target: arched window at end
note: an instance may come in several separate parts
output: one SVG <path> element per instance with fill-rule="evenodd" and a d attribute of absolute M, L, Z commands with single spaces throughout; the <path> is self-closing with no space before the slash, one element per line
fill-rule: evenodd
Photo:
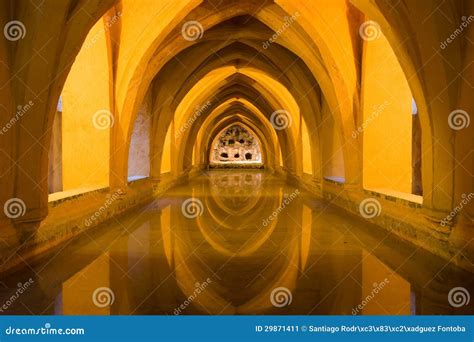
<path fill-rule="evenodd" d="M 259 167 L 263 165 L 262 160 L 261 146 L 260 142 L 254 133 L 249 129 L 243 126 L 235 124 L 223 130 L 217 135 L 212 144 L 212 149 L 210 155 L 210 167 Z"/>

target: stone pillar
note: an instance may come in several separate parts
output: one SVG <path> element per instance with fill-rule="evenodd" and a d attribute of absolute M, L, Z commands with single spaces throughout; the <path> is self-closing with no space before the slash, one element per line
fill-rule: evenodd
<path fill-rule="evenodd" d="M 59 192 L 63 190 L 62 181 L 62 112 L 57 110 L 54 120 L 52 130 L 52 137 L 50 145 L 49 156 L 49 164 L 48 187 L 49 193 Z"/>
<path fill-rule="evenodd" d="M 422 176 L 421 172 L 422 168 L 421 130 L 421 126 L 418 114 L 417 113 L 412 115 L 412 193 L 416 195 L 423 195 L 422 184 Z"/>

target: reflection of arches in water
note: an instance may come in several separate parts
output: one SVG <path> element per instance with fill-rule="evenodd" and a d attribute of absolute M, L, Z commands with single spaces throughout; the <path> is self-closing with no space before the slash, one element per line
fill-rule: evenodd
<path fill-rule="evenodd" d="M 209 181 L 211 184 L 211 191 L 216 191 L 217 189 L 219 194 L 226 193 L 232 195 L 238 194 L 238 193 L 249 189 L 253 190 L 257 189 L 261 187 L 262 179 L 262 173 L 258 172 L 252 172 L 252 170 L 246 171 L 238 171 L 230 173 L 224 172 L 213 172 L 209 174 Z"/>
<path fill-rule="evenodd" d="M 211 196 L 205 198 L 206 202 L 206 208 L 209 208 L 211 212 L 215 211 L 216 220 L 221 215 L 231 215 L 243 217 L 247 217 L 261 200 L 263 191 L 262 182 L 262 173 L 242 172 L 230 174 L 224 173 L 211 173 L 209 181 L 211 185 Z"/>
<path fill-rule="evenodd" d="M 227 278 L 218 271 L 216 276 L 211 276 L 212 282 L 199 297 L 187 313 L 198 314 L 271 314 L 284 312 L 274 310 L 268 300 L 270 295 L 269 290 L 279 287 L 287 287 L 293 293 L 293 305 L 288 308 L 288 314 L 305 314 L 317 304 L 314 314 L 350 314 L 354 304 L 365 298 L 359 291 L 358 287 L 347 289 L 355 284 L 349 276 L 348 282 L 340 284 L 330 295 L 326 296 L 341 279 L 345 279 L 349 271 L 356 265 L 361 266 L 363 271 L 354 275 L 359 283 L 371 290 L 372 277 L 381 282 L 380 273 L 374 270 L 373 263 L 366 255 L 359 255 L 359 244 L 366 246 L 373 242 L 373 237 L 365 226 L 353 226 L 354 230 L 347 236 L 349 244 L 355 246 L 349 255 L 340 253 L 341 243 L 330 246 L 342 237 L 341 232 L 337 227 L 328 229 L 324 218 L 320 216 L 321 207 L 313 213 L 315 203 L 311 201 L 304 205 L 301 223 L 303 228 L 302 234 L 298 236 L 299 232 L 292 236 L 299 242 L 290 245 L 290 239 L 286 239 L 287 243 L 277 246 L 281 250 L 289 246 L 285 252 L 299 269 L 311 278 L 311 286 L 305 280 L 306 276 L 286 268 L 295 266 L 281 261 L 276 262 L 277 267 L 270 266 L 268 274 L 264 273 L 265 281 L 252 283 L 248 288 L 246 282 L 234 295 L 239 299 L 248 299 L 244 302 L 238 303 L 233 299 L 233 293 L 228 293 L 232 288 L 217 278 Z M 462 279 L 471 279 L 464 273 L 453 276 L 456 269 L 448 267 L 443 271 L 445 281 L 439 282 L 425 266 L 426 272 L 420 272 L 420 259 L 424 264 L 430 258 L 430 253 L 418 251 L 422 254 L 408 261 L 399 274 L 415 286 L 429 285 L 421 290 L 413 289 L 418 291 L 416 301 L 417 312 L 454 313 L 455 309 L 442 306 L 446 304 L 447 292 Z M 168 240 L 172 245 L 169 249 L 175 261 L 172 269 L 179 285 L 178 290 L 183 298 L 189 297 L 195 289 L 195 282 L 203 282 L 211 275 L 209 267 L 213 266 L 207 260 L 217 260 L 216 254 L 207 255 L 210 248 L 190 258 L 190 253 L 198 245 L 186 237 L 192 234 L 201 235 L 188 228 L 171 234 Z M 390 258 L 381 249 L 373 250 L 373 255 L 393 270 L 408 257 L 412 251 L 411 247 L 400 254 L 393 254 Z M 247 274 L 245 266 L 251 264 L 251 271 L 257 267 L 262 255 L 258 250 L 254 258 L 236 259 L 242 261 L 241 267 L 235 268 Z M 398 248 L 401 244 L 395 237 L 384 240 L 384 246 Z M 441 258 L 434 258 L 433 262 L 441 269 L 445 265 Z M 291 281 L 294 274 L 298 275 L 296 287 Z M 292 251 L 297 250 L 299 260 L 293 259 Z M 306 295 L 300 293 L 297 286 L 302 286 Z M 229 257 L 225 256 L 218 261 L 226 262 Z M 182 267 L 186 267 L 175 273 L 174 269 Z M 312 217 L 319 218 L 312 223 Z M 176 249 L 181 249 L 180 254 L 176 253 Z M 468 282 L 466 286 L 471 286 L 473 282 Z M 176 305 L 182 304 L 179 298 Z M 276 227 L 276 233 L 282 232 Z M 178 214 L 179 209 L 173 214 Z"/>
<path fill-rule="evenodd" d="M 217 197 L 211 196 L 204 199 L 206 209 L 202 216 L 196 217 L 196 224 L 199 230 L 208 243 L 217 251 L 223 255 L 230 256 L 246 256 L 250 255 L 261 247 L 272 233 L 277 223 L 277 219 L 265 226 L 263 223 L 265 218 L 269 216 L 278 209 L 283 199 L 281 188 L 276 196 L 265 196 L 253 197 L 248 207 L 244 208 L 243 213 L 239 212 L 236 207 L 236 214 L 229 214 L 229 210 L 227 207 L 221 208 L 221 202 Z M 267 193 L 272 189 L 263 187 L 261 193 Z M 243 240 L 247 232 L 250 232 L 250 240 Z M 236 244 L 236 240 L 241 242 Z"/>
<path fill-rule="evenodd" d="M 231 257 L 243 257 L 251 255 L 261 247 L 268 239 L 274 231 L 277 221 L 272 222 L 266 226 L 260 225 L 252 225 L 252 229 L 255 229 L 255 233 L 250 240 L 246 240 L 241 245 L 237 245 L 235 252 L 232 249 L 232 244 L 227 243 L 228 239 L 227 234 L 223 234 L 223 232 L 216 232 L 214 228 L 209 229 L 208 222 L 199 217 L 197 220 L 197 225 L 205 240 L 218 252 L 223 255 Z M 231 228 L 227 230 L 233 229 Z"/>
<path fill-rule="evenodd" d="M 265 282 L 252 283 L 248 289 L 246 282 L 234 295 L 239 299 L 248 299 L 240 303 L 234 300 L 228 285 L 219 281 L 219 277 L 226 279 L 226 275 L 218 272 L 216 277 L 205 265 L 210 265 L 198 250 L 198 256 L 186 259 L 198 244 L 178 243 L 188 234 L 201 235 L 197 229 L 175 232 L 176 220 L 170 225 L 171 210 L 169 199 L 155 201 L 136 224 L 127 225 L 130 235 L 124 234 L 120 225 L 108 231 L 106 237 L 99 230 L 93 238 L 102 245 L 110 245 L 110 264 L 100 248 L 91 246 L 89 239 L 79 250 L 87 246 L 88 253 L 65 267 L 64 260 L 49 260 L 40 280 L 33 277 L 35 283 L 21 299 L 33 312 L 38 313 L 49 307 L 47 314 L 58 313 L 58 308 L 70 313 L 83 314 L 95 313 L 95 307 L 80 306 L 69 300 L 61 301 L 62 294 L 66 298 L 79 298 L 78 294 L 87 292 L 88 299 L 97 286 L 106 286 L 108 282 L 115 293 L 117 303 L 110 314 L 169 314 L 194 292 L 195 287 L 192 281 L 202 283 L 211 277 L 212 282 L 183 314 L 279 313 L 296 314 L 306 314 L 317 304 L 314 314 L 346 314 L 372 290 L 372 283 L 384 280 L 379 267 L 374 268 L 374 256 L 412 284 L 411 296 L 416 295 L 416 313 L 454 314 L 461 311 L 468 314 L 471 307 L 453 308 L 446 304 L 447 293 L 463 280 L 467 289 L 474 288 L 468 272 L 461 272 L 452 265 L 446 266 L 442 258 L 435 258 L 427 252 L 418 251 L 413 259 L 408 258 L 416 247 L 405 248 L 401 253 L 386 253 L 387 249 L 400 248 L 400 241 L 393 237 L 384 240 L 383 247 L 368 253 L 360 250 L 373 242 L 374 237 L 367 226 L 354 226 L 344 242 L 335 243 L 342 231 L 335 227 L 328 229 L 327 221 L 315 211 L 314 227 L 317 232 L 312 236 L 318 242 L 301 237 L 299 255 L 301 260 L 297 267 L 306 274 L 298 274 L 296 288 L 291 283 L 292 271 L 288 270 L 288 275 L 281 275 L 288 265 L 281 261 L 276 262 L 281 269 L 272 268 Z M 288 287 L 293 295 L 293 304 L 287 309 L 273 309 L 268 303 L 269 294 L 266 288 Z M 390 288 L 384 288 L 382 296 L 377 300 L 386 308 L 393 303 L 393 297 L 410 302 L 410 298 L 400 296 L 400 289 L 391 285 L 396 283 L 396 279 L 390 278 Z M 236 276 L 246 275 L 247 265 L 252 269 L 263 266 L 261 249 L 251 258 L 242 259 L 240 267 L 232 267 Z M 165 245 L 176 262 L 169 268 L 163 257 Z M 93 283 L 82 286 L 81 281 L 87 279 L 102 280 L 105 273 L 106 278 L 101 284 L 90 287 Z M 18 308 L 9 308 L 14 314 L 31 314 L 19 302 Z M 305 256 L 311 248 L 304 249 L 304 242 L 312 244 L 308 268 L 304 268 Z M 430 270 L 429 263 L 436 264 L 435 269 L 442 269 L 442 276 L 433 278 L 434 273 Z M 166 243 L 159 236 L 165 227 L 170 234 Z M 79 255 L 77 246 L 72 250 L 70 245 L 66 250 L 68 255 Z M 347 241 L 350 247 L 349 253 L 342 253 L 341 245 Z M 159 228 L 156 216 L 168 217 Z M 346 276 L 356 264 L 357 268 L 353 279 Z M 52 306 L 48 298 L 58 296 L 57 306 Z M 15 287 L 18 278 L 3 279 Z M 174 257 L 176 248 L 182 249 L 180 258 Z M 303 215 L 302 226 L 312 221 Z M 173 217 L 178 217 L 180 209 L 177 205 Z M 340 280 L 346 278 L 350 281 L 337 286 Z M 152 257 L 136 263 L 151 252 Z M 361 285 L 368 292 L 360 292 L 357 284 Z M 177 278 L 175 270 L 184 266 L 188 270 L 179 270 Z M 166 284 L 156 289 L 156 285 L 166 280 Z M 396 268 L 408 259 L 402 270 Z M 278 255 L 267 250 L 266 255 Z M 405 281 L 405 293 L 410 294 Z M 151 220 L 151 231 L 146 225 Z M 284 255 L 289 255 L 293 249 L 289 249 Z M 219 261 L 224 262 L 229 258 L 223 257 Z M 123 253 L 129 248 L 128 257 Z M 224 312 L 221 305 L 228 305 Z M 106 274 L 110 266 L 110 277 Z M 302 212 L 311 210 L 305 207 Z M 208 260 L 215 259 L 213 254 Z M 192 225 L 195 221 L 186 221 Z M 346 283 L 354 287 L 347 288 Z M 127 271 L 128 277 L 122 272 Z M 320 304 L 322 298 L 327 298 Z"/>
<path fill-rule="evenodd" d="M 234 284 L 234 289 L 222 280 L 211 277 L 212 282 L 198 295 L 194 297 L 193 306 L 197 307 L 202 313 L 217 314 L 248 314 L 259 313 L 273 309 L 270 299 L 270 295 L 274 288 L 283 286 L 291 291 L 295 289 L 300 267 L 300 249 L 298 244 L 291 239 L 284 239 L 284 245 L 277 247 L 280 251 L 284 249 L 286 253 L 275 253 L 275 257 L 269 260 L 267 264 L 261 266 L 261 270 L 248 286 L 240 288 L 238 292 L 234 290 L 239 284 Z M 189 247 L 182 237 L 176 239 L 173 247 L 175 264 L 180 266 L 175 268 L 175 275 L 177 283 L 185 298 L 188 298 L 195 293 L 196 283 L 205 281 L 209 276 L 209 266 L 204 264 L 202 257 L 187 254 Z M 254 264 L 252 268 L 259 267 Z"/>
<path fill-rule="evenodd" d="M 255 133 L 249 128 L 239 123 L 230 125 L 219 132 L 212 142 L 212 149 L 209 158 L 209 164 L 214 167 L 221 167 L 239 165 L 255 165 L 260 166 L 262 163 L 261 143 Z"/>
<path fill-rule="evenodd" d="M 214 198 L 217 194 L 200 197 L 204 204 L 205 209 L 202 215 L 191 221 L 186 220 L 186 225 L 178 224 L 184 220 L 176 209 L 176 221 L 173 220 L 176 238 L 166 240 L 172 243 L 171 251 L 175 278 L 183 298 L 194 297 L 189 313 L 220 314 L 248 314 L 273 312 L 274 308 L 270 299 L 272 291 L 278 287 L 284 287 L 294 292 L 300 271 L 304 270 L 309 253 L 306 249 L 310 244 L 310 234 L 300 234 L 300 227 L 305 227 L 311 232 L 311 218 L 296 214 L 289 226 L 285 220 L 272 219 L 267 226 L 262 226 L 263 218 L 271 215 L 282 203 L 283 193 L 289 190 L 278 186 L 278 193 L 274 196 L 260 196 L 258 211 L 248 213 L 243 219 L 249 218 L 244 229 L 236 231 L 230 224 L 239 225 L 241 222 L 233 217 L 229 224 L 230 230 L 223 229 L 219 218 L 214 217 L 209 213 L 218 211 L 227 217 L 226 212 L 218 207 L 220 202 Z M 206 281 L 209 276 L 211 281 L 204 290 L 196 294 L 199 285 Z M 246 274 L 236 275 L 232 268 L 243 263 L 248 266 L 238 266 L 239 272 Z M 202 184 L 197 184 L 193 192 L 195 196 L 200 193 Z M 236 243 L 234 236 L 248 237 L 241 243 Z M 261 187 L 261 193 L 268 195 L 266 187 L 264 182 Z M 257 257 L 250 265 L 246 260 L 250 257 Z M 231 265 L 227 270 L 221 268 L 222 264 Z"/>
<path fill-rule="evenodd" d="M 283 192 L 288 190 L 280 186 L 271 186 L 267 188 L 267 182 L 252 181 L 247 177 L 248 188 L 260 184 L 258 210 L 248 212 L 240 218 L 246 222 L 242 230 L 232 229 L 232 225 L 237 226 L 241 224 L 240 219 L 232 218 L 229 223 L 230 229 L 224 229 L 220 221 L 224 218 L 229 217 L 225 210 L 220 209 L 219 191 L 207 197 L 205 190 L 209 193 L 209 182 L 195 183 L 192 196 L 202 201 L 205 209 L 201 215 L 192 220 L 184 218 L 178 205 L 169 209 L 170 217 L 163 213 L 162 217 L 169 222 L 170 229 L 164 228 L 163 242 L 170 245 L 166 250 L 172 254 L 168 256 L 180 293 L 178 302 L 193 295 L 192 306 L 187 313 L 216 314 L 245 314 L 269 312 L 274 309 L 270 300 L 270 294 L 277 287 L 286 287 L 292 292 L 295 288 L 298 275 L 308 254 L 303 252 L 299 230 L 303 223 L 292 221 L 289 226 L 284 218 L 271 221 L 267 226 L 263 226 L 263 219 L 269 216 L 282 204 Z M 223 193 L 234 193 L 232 187 L 239 187 L 245 180 L 247 173 L 242 173 L 241 179 L 228 180 L 223 173 L 216 171 L 214 187 L 218 188 L 218 184 L 225 184 L 228 188 Z M 196 296 L 197 285 L 207 281 L 208 277 L 212 278 L 210 284 Z M 234 273 L 234 267 L 238 267 L 243 274 Z M 249 257 L 257 257 L 252 263 L 248 264 Z M 296 214 L 295 221 L 301 220 L 301 216 Z M 228 265 L 221 270 L 223 264 Z M 240 237 L 235 240 L 234 235 Z"/>

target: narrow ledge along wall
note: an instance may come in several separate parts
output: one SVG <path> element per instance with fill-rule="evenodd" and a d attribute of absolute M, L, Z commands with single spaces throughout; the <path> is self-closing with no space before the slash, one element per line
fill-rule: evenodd
<path fill-rule="evenodd" d="M 444 216 L 437 220 L 429 219 L 433 216 L 426 214 L 422 204 L 373 191 L 361 189 L 351 188 L 345 184 L 326 179 L 320 184 L 307 177 L 299 178 L 289 174 L 290 181 L 300 186 L 316 196 L 348 212 L 356 215 L 361 220 L 365 220 L 360 216 L 359 205 L 364 199 L 373 198 L 379 202 L 381 210 L 378 216 L 366 220 L 367 224 L 378 226 L 408 242 L 420 247 L 470 272 L 474 272 L 474 265 L 465 258 L 461 252 L 463 246 L 453 243 L 451 237 L 455 234 L 453 226 L 447 225 L 443 227 L 440 223 Z"/>
<path fill-rule="evenodd" d="M 0 264 L 0 275 L 20 268 L 26 263 L 34 262 L 40 258 L 76 237 L 99 226 L 115 217 L 125 214 L 132 209 L 150 202 L 161 196 L 170 188 L 178 185 L 186 181 L 190 174 L 194 174 L 198 171 L 193 169 L 190 173 L 186 173 L 177 178 L 164 173 L 159 181 L 147 178 L 129 182 L 126 189 L 113 189 L 106 187 L 56 200 L 49 201 L 49 213 L 46 219 L 42 221 L 37 233 L 33 237 L 21 242 L 21 238 L 12 233 L 9 239 L 0 252 L 1 257 Z"/>

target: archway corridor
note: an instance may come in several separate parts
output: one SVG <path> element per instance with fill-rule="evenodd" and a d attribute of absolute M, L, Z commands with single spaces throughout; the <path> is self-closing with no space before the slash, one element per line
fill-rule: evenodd
<path fill-rule="evenodd" d="M 0 43 L 0 204 L 0 314 L 193 315 L 265 314 L 280 315 L 367 315 L 474 314 L 474 295 L 473 158 L 472 92 L 474 87 L 474 2 L 466 0 L 385 1 L 381 0 L 84 0 L 0 2 L 0 24 L 4 28 Z"/>

